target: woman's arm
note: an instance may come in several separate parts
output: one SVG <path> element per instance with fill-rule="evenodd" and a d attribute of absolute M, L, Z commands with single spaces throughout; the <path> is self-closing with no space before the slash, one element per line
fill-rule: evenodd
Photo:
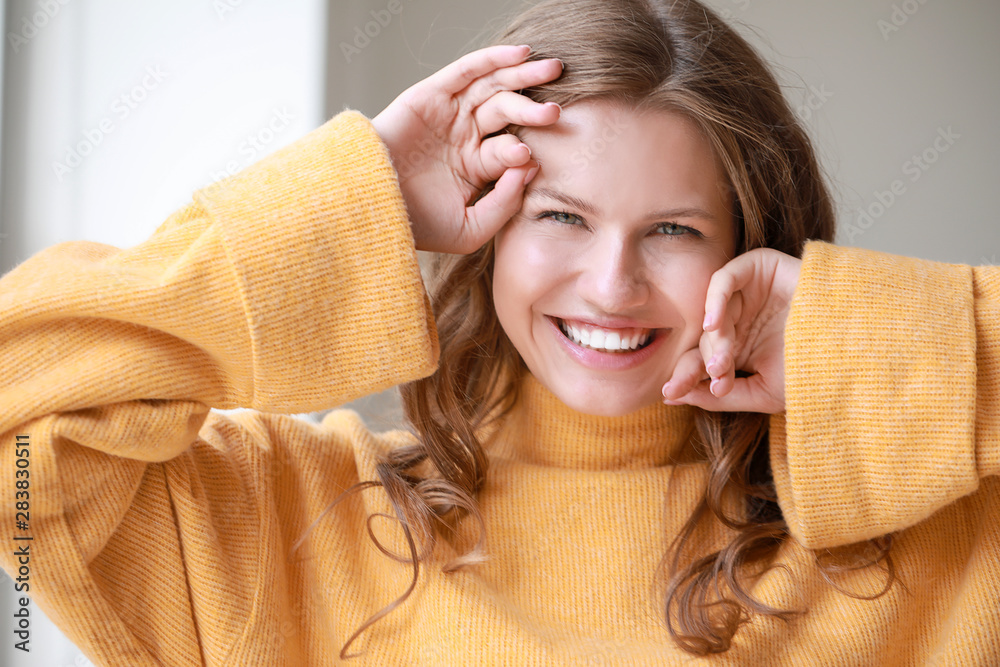
<path fill-rule="evenodd" d="M 674 400 L 713 409 L 763 411 L 775 414 L 771 423 L 771 459 L 782 510 L 794 535 L 807 547 L 822 548 L 855 542 L 907 528 L 978 488 L 981 477 L 1000 474 L 1000 343 L 996 340 L 1000 315 L 1000 271 L 994 267 L 975 268 L 913 259 L 816 242 L 808 245 L 802 261 L 771 251 L 757 250 L 737 258 L 714 276 L 707 303 L 708 321 L 700 350 L 693 350 L 664 393 Z M 736 369 L 748 372 L 750 377 L 733 377 Z"/>
<path fill-rule="evenodd" d="M 813 242 L 805 254 L 801 278 L 787 324 L 785 352 L 787 410 L 783 429 L 778 424 L 772 442 L 772 460 L 783 511 L 801 542 L 816 548 L 859 541 L 907 528 L 980 487 L 982 477 L 1000 474 L 1000 328 L 1000 271 L 994 267 L 975 268 L 901 257 Z"/>
<path fill-rule="evenodd" d="M 0 432 L 48 413 L 144 399 L 188 400 L 219 408 L 247 407 L 292 413 L 323 408 L 434 368 L 430 313 L 411 306 L 424 298 L 404 206 L 386 153 L 367 120 L 355 113 L 346 113 L 281 152 L 235 176 L 196 193 L 193 203 L 167 220 L 147 242 L 126 251 L 91 243 L 67 243 L 48 249 L 10 272 L 0 285 L 0 340 L 5 381 L 0 391 Z M 346 332 L 365 325 L 381 329 L 393 344 L 361 351 Z M 424 339 L 400 346 L 401 333 L 424 329 Z M 121 374 L 129 381 L 112 381 Z"/>
<path fill-rule="evenodd" d="M 240 646 L 264 662 L 283 646 L 286 546 L 303 527 L 303 514 L 330 504 L 325 496 L 298 497 L 311 489 L 320 495 L 358 482 L 351 446 L 360 429 L 353 423 L 320 436 L 290 420 L 265 415 L 209 416 L 209 408 L 249 407 L 268 412 L 302 412 L 322 409 L 434 371 L 437 353 L 434 327 L 417 266 L 408 205 L 425 211 L 427 200 L 454 200 L 481 178 L 502 176 L 516 164 L 523 185 L 528 154 L 495 155 L 501 143 L 473 130 L 449 136 L 447 128 L 468 126 L 470 116 L 492 108 L 492 124 L 509 115 L 489 91 L 525 88 L 558 72 L 553 63 L 520 65 L 527 52 L 516 47 L 498 47 L 468 55 L 445 76 L 414 86 L 431 100 L 452 102 L 409 140 L 447 164 L 456 155 L 472 160 L 478 171 L 463 162 L 404 199 L 389 153 L 408 144 L 397 139 L 387 148 L 370 121 L 346 111 L 315 132 L 240 174 L 197 193 L 193 203 L 170 218 L 147 242 L 125 251 L 87 242 L 66 244 L 44 251 L 0 280 L 0 471 L 0 518 L 32 548 L 30 572 L 23 587 L 84 650 L 112 664 L 217 664 L 230 660 Z M 417 229 L 462 228 L 471 215 L 486 230 L 524 191 L 521 184 L 457 210 L 458 216 L 417 217 L 411 221 Z M 0 562 L 16 579 L 21 564 L 13 550 L 4 549 Z M 542 106 L 517 104 L 510 121 L 526 122 Z M 558 109 L 547 109 L 540 122 L 554 121 Z"/>
<path fill-rule="evenodd" d="M 0 280 L 0 472 L 0 505 L 4 524 L 32 551 L 22 593 L 30 595 L 83 650 L 114 665 L 215 663 L 240 637 L 260 594 L 281 585 L 283 531 L 295 524 L 279 521 L 272 476 L 275 461 L 296 460 L 270 419 L 232 421 L 209 416 L 209 407 L 255 407 L 269 411 L 297 412 L 317 409 L 434 371 L 436 346 L 402 199 L 385 149 L 367 119 L 349 111 L 285 150 L 237 176 L 197 194 L 194 203 L 168 220 L 147 243 L 122 251 L 93 244 L 65 244 L 42 253 Z M 350 441 L 314 438 L 337 461 L 330 484 L 352 484 Z M 0 558 L 15 580 L 22 564 L 11 547 Z"/>

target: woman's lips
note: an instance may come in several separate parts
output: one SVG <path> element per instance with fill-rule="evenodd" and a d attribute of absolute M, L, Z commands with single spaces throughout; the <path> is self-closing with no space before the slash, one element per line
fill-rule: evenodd
<path fill-rule="evenodd" d="M 577 320 L 547 317 L 550 327 L 559 344 L 575 361 L 588 368 L 598 370 L 625 370 L 640 365 L 653 356 L 671 329 L 655 329 L 636 327 L 608 327 Z M 622 349 L 623 340 L 627 349 Z M 596 348 L 595 343 L 600 343 L 600 348 Z M 617 350 L 613 347 L 617 343 Z"/>
<path fill-rule="evenodd" d="M 578 345 L 599 351 L 614 352 L 633 351 L 644 347 L 650 340 L 653 330 L 646 328 L 629 327 L 625 328 L 613 328 L 598 326 L 580 320 L 560 319 L 557 322 L 563 334 Z"/>

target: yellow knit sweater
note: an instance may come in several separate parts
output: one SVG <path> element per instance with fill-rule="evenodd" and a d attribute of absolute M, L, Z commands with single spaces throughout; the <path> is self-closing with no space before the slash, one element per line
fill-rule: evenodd
<path fill-rule="evenodd" d="M 30 595 L 96 663 L 104 665 L 333 665 L 344 642 L 367 618 L 406 590 L 412 569 L 378 552 L 365 532 L 371 514 L 391 513 L 379 488 L 351 496 L 322 518 L 298 552 L 290 549 L 314 519 L 355 481 L 373 479 L 378 452 L 413 441 L 404 431 L 373 435 L 352 412 L 334 412 L 317 426 L 288 414 L 315 411 L 433 372 L 438 349 L 402 202 L 387 154 L 366 119 L 348 111 L 286 150 L 197 196 L 145 243 L 125 251 L 87 242 L 56 246 L 23 264 L 0 281 L 0 480 L 5 570 L 18 576 L 17 548 L 30 543 Z M 728 654 L 694 660 L 673 646 L 661 621 L 658 562 L 694 506 L 705 480 L 703 463 L 672 464 L 691 431 L 691 409 L 655 406 L 624 418 L 594 418 L 571 412 L 529 376 L 520 401 L 491 444 L 491 474 L 481 496 L 490 560 L 450 575 L 441 572 L 455 545 L 441 540 L 410 599 L 360 637 L 358 665 L 708 664 L 717 665 L 1000 665 L 1000 334 L 1000 273 L 811 243 L 787 331 L 787 416 L 772 418 L 772 464 L 783 510 L 794 534 L 754 593 L 767 604 L 807 611 L 788 622 L 757 618 L 742 628 Z M 825 582 L 809 549 L 842 545 L 896 531 L 893 554 L 902 583 L 874 602 L 848 597 Z M 878 590 L 883 578 L 866 569 L 837 576 L 836 585 L 861 595 Z M 30 516 L 27 529 L 16 527 L 16 472 L 29 466 Z M 371 526 L 387 546 L 406 552 L 394 522 L 376 518 Z M 707 528 L 708 547 L 727 537 L 720 528 Z M 209 409 L 254 408 L 227 415 Z"/>

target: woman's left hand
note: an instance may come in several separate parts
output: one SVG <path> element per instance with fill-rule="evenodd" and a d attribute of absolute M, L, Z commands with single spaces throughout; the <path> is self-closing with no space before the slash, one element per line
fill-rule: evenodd
<path fill-rule="evenodd" d="M 784 329 L 799 276 L 801 260 L 772 249 L 763 248 L 750 251 L 737 257 L 713 274 L 706 297 L 706 313 L 704 329 L 698 348 L 690 350 L 679 359 L 672 376 L 663 389 L 664 402 L 670 404 L 688 404 L 714 411 L 742 411 L 775 414 L 785 410 L 784 383 Z M 740 370 L 745 377 L 736 377 Z"/>

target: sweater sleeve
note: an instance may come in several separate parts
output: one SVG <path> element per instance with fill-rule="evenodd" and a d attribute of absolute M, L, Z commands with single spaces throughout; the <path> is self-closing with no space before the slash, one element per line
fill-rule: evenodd
<path fill-rule="evenodd" d="M 808 244 L 785 333 L 786 413 L 771 419 L 771 459 L 780 505 L 794 537 L 808 548 L 826 548 L 865 540 L 911 527 L 957 499 L 977 491 L 981 478 L 1000 472 L 1000 268 L 952 265 L 815 242 Z"/>
<path fill-rule="evenodd" d="M 260 605 L 262 564 L 255 549 L 276 534 L 260 497 L 261 451 L 273 440 L 264 419 L 248 429 L 215 418 L 203 429 L 210 408 L 249 407 L 268 412 L 307 412 L 325 408 L 434 372 L 438 345 L 418 266 L 403 200 L 387 152 L 365 117 L 347 111 L 303 139 L 232 178 L 199 191 L 191 204 L 168 219 L 147 242 L 125 251 L 93 243 L 63 243 L 28 260 L 0 280 L 0 502 L 4 527 L 21 539 L 7 544 L 30 549 L 30 570 L 18 591 L 31 595 L 84 650 L 116 664 L 214 664 L 241 634 L 239 609 L 220 620 L 205 594 L 229 597 L 228 605 Z M 0 563 L 16 579 L 20 565 L 14 548 L 3 548 Z M 186 568 L 204 554 L 197 587 Z"/>

